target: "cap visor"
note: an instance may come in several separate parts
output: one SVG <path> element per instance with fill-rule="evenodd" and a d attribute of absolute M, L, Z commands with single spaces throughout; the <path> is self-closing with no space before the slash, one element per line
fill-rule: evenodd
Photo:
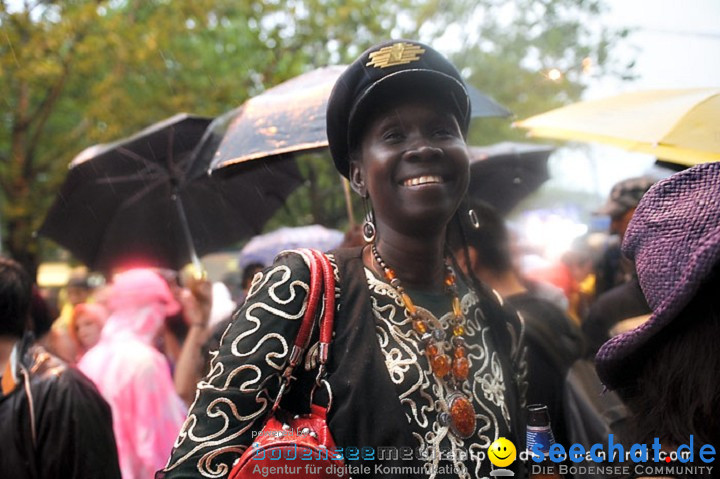
<path fill-rule="evenodd" d="M 458 114 L 458 119 L 463 135 L 467 133 L 470 116 L 470 105 L 468 93 L 464 85 L 456 79 L 444 73 L 432 70 L 422 69 L 408 69 L 393 73 L 381 78 L 363 92 L 356 101 L 350 113 L 348 134 L 350 137 L 355 130 L 357 122 L 373 111 L 372 105 L 374 100 L 379 96 L 386 96 L 396 91 L 404 93 L 411 92 L 416 95 L 428 94 L 428 100 L 436 100 L 444 94 L 448 95 L 449 101 L 448 107 Z M 352 137 L 347 138 L 352 145 Z"/>

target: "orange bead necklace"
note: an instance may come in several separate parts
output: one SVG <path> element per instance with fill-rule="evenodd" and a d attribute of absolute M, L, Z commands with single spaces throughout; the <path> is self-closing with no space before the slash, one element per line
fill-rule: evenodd
<path fill-rule="evenodd" d="M 385 263 L 374 244 L 371 247 L 374 258 L 383 271 L 385 277 L 397 291 L 412 322 L 413 329 L 419 337 L 431 369 L 436 378 L 447 383 L 453 389 L 446 399 L 447 410 L 439 413 L 438 418 L 441 424 L 448 426 L 458 437 L 467 438 L 475 433 L 476 420 L 474 406 L 461 389 L 469 374 L 470 362 L 467 357 L 465 341 L 462 336 L 465 331 L 465 317 L 462 310 L 454 272 L 446 261 L 445 288 L 452 298 L 453 315 L 450 321 L 451 341 L 445 341 L 448 335 L 437 318 L 423 309 L 417 308 L 402 285 L 394 270 Z"/>

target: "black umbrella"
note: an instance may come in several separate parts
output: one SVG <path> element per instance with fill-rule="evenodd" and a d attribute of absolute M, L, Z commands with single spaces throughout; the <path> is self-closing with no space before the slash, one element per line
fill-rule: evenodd
<path fill-rule="evenodd" d="M 471 176 L 468 193 L 471 196 L 489 203 L 503 216 L 507 214 L 525 198 L 535 191 L 549 178 L 548 165 L 548 157 L 554 150 L 552 146 L 525 143 L 503 142 L 494 145 L 468 147 L 471 154 Z"/>
<path fill-rule="evenodd" d="M 282 154 L 312 151 L 326 148 L 328 144 L 326 133 L 326 116 L 327 102 L 334 83 L 347 66 L 342 65 L 320 68 L 298 76 L 276 86 L 248 100 L 236 110 L 237 114 L 231 122 L 215 154 L 212 164 L 213 171 L 219 169 L 256 159 L 267 158 Z M 471 117 L 506 117 L 512 113 L 474 87 L 468 86 L 472 110 Z"/>
<path fill-rule="evenodd" d="M 498 103 L 491 97 L 471 85 L 466 84 L 466 86 L 471 105 L 471 118 L 507 117 L 512 116 L 512 112 Z"/>
<path fill-rule="evenodd" d="M 238 114 L 230 123 L 226 133 L 215 154 L 212 164 L 213 170 L 259 158 L 267 158 L 282 154 L 312 151 L 327 148 L 325 113 L 328 97 L 336 80 L 346 67 L 342 65 L 316 69 L 286 81 L 248 100 L 236 110 Z"/>
<path fill-rule="evenodd" d="M 221 134 L 228 117 L 222 117 L 212 123 L 210 118 L 180 114 L 155 124 L 128 138 L 114 143 L 93 146 L 80 153 L 71 163 L 66 179 L 39 232 L 65 247 L 91 268 L 107 272 L 115 268 L 136 265 L 156 266 L 178 269 L 190 261 L 198 263 L 197 256 L 219 249 L 243 238 L 258 234 L 267 220 L 302 181 L 293 159 L 279 158 L 276 162 L 253 165 L 240 174 L 229 178 L 210 177 L 207 172 L 215 143 Z"/>

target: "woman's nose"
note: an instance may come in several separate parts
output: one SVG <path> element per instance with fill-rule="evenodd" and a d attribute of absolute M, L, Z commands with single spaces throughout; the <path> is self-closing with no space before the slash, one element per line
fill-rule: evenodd
<path fill-rule="evenodd" d="M 434 145 L 426 138 L 422 137 L 414 140 L 408 147 L 403 154 L 405 159 L 419 161 L 426 160 L 424 161 L 439 159 L 443 153 L 442 149 Z"/>

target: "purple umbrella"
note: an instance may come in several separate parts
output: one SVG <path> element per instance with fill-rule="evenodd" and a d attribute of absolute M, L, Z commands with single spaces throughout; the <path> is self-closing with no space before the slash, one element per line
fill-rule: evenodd
<path fill-rule="evenodd" d="M 239 255 L 238 265 L 241 270 L 251 263 L 260 263 L 266 266 L 270 265 L 277 254 L 285 250 L 300 248 L 313 248 L 325 251 L 335 248 L 343 241 L 344 235 L 341 231 L 327 228 L 320 225 L 310 225 L 297 227 L 283 227 L 268 233 L 253 237 L 241 251 Z"/>

